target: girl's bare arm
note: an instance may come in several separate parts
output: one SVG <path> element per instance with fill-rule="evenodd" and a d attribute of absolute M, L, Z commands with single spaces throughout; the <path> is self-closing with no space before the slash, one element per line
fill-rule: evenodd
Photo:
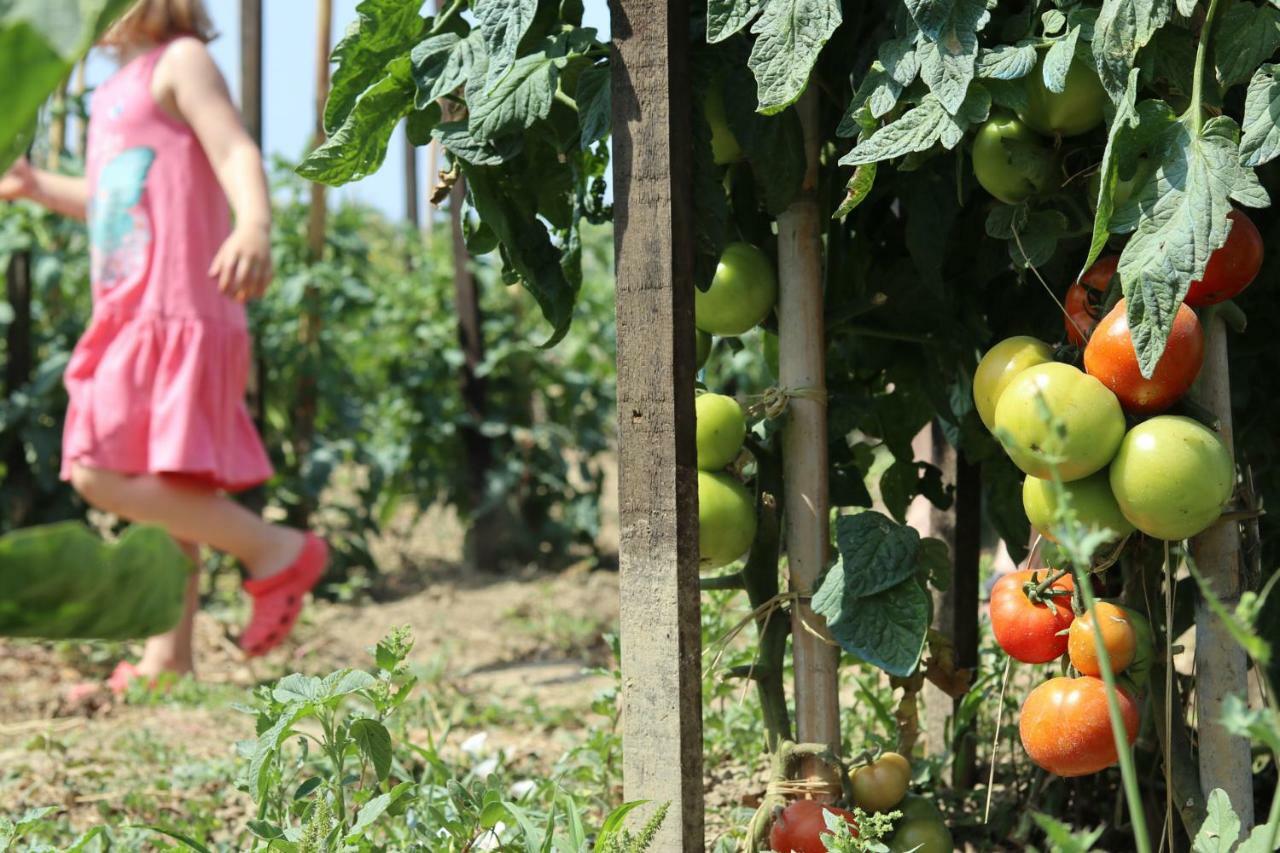
<path fill-rule="evenodd" d="M 55 212 L 82 220 L 86 218 L 88 196 L 87 181 L 82 177 L 69 176 L 32 167 L 26 158 L 20 158 L 0 179 L 0 200 L 29 199 Z"/>
<path fill-rule="evenodd" d="M 161 105 L 175 112 L 195 132 L 234 211 L 235 229 L 219 251 L 210 269 L 223 291 L 242 300 L 261 296 L 272 277 L 270 245 L 271 206 L 260 151 L 244 129 L 225 82 L 204 45 L 195 39 L 183 38 L 166 51 L 157 68 L 152 91 Z"/>

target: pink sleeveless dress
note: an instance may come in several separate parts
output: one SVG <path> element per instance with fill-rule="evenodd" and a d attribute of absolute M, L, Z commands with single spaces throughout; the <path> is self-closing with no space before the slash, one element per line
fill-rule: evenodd
<path fill-rule="evenodd" d="M 152 73 L 165 48 L 161 46 L 127 64 L 95 91 L 92 100 L 87 161 L 93 316 L 64 374 L 69 403 L 63 441 L 62 477 L 69 480 L 72 463 L 133 475 L 148 473 L 181 475 L 233 492 L 264 482 L 273 471 L 244 401 L 251 347 L 243 306 L 220 293 L 208 270 L 217 250 L 231 231 L 229 206 L 194 131 L 162 111 L 151 95 Z"/>

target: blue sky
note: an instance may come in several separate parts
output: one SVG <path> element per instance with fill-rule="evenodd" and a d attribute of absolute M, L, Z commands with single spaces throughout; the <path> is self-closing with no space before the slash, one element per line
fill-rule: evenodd
<path fill-rule="evenodd" d="M 311 0 L 264 0 L 264 150 L 297 160 L 307 148 L 313 125 L 315 3 Z M 333 191 L 341 199 L 354 199 L 371 203 L 396 219 L 404 216 L 403 161 L 404 134 L 397 132 L 393 137 L 384 168 L 368 179 Z M 220 36 L 209 47 L 235 95 L 239 94 L 239 0 L 204 0 Z M 333 0 L 332 38 L 335 43 L 355 19 L 356 0 Z M 597 28 L 606 39 L 610 30 L 606 0 L 585 0 L 586 14 L 583 24 Z M 90 61 L 88 74 L 90 86 L 104 80 L 114 69 L 114 62 L 99 51 Z M 420 182 L 426 181 L 426 149 L 418 150 Z"/>

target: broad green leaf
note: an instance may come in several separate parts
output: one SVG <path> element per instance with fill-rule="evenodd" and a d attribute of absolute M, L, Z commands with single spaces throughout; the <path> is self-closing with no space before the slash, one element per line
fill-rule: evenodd
<path fill-rule="evenodd" d="M 544 51 L 518 58 L 507 73 L 478 97 L 468 88 L 470 128 L 473 134 L 483 139 L 492 139 L 505 133 L 527 128 L 540 119 L 546 118 L 550 111 L 556 89 L 558 72 L 557 60 L 549 57 Z"/>
<path fill-rule="evenodd" d="M 952 568 L 950 549 L 946 541 L 936 538 L 931 537 L 920 540 L 918 559 L 920 574 L 937 589 L 944 592 L 948 590 L 951 582 Z"/>
<path fill-rule="evenodd" d="M 960 142 L 967 128 L 986 119 L 990 109 L 990 97 L 982 86 L 972 85 L 959 113 L 954 117 L 946 111 L 933 93 L 926 94 L 917 106 L 905 113 L 895 121 L 882 127 L 868 138 L 863 140 L 839 161 L 841 165 L 857 165 L 891 159 L 915 152 L 924 151 L 940 142 L 946 148 L 951 149 Z"/>
<path fill-rule="evenodd" d="M 1218 787 L 1210 793 L 1207 803 L 1207 814 L 1199 832 L 1193 842 L 1193 853 L 1230 853 L 1239 836 L 1241 825 L 1240 819 L 1235 813 L 1226 792 Z"/>
<path fill-rule="evenodd" d="M 1245 1 L 1225 7 L 1215 27 L 1213 57 L 1217 78 L 1223 89 L 1248 81 L 1260 64 L 1270 59 L 1280 47 L 1280 10 L 1269 6 L 1259 6 Z"/>
<path fill-rule="evenodd" d="M 537 10 L 537 0 L 475 0 L 472 11 L 478 21 L 479 27 L 489 58 L 486 79 L 487 84 L 491 84 L 503 77 L 515 64 L 519 44 L 532 23 Z"/>
<path fill-rule="evenodd" d="M 390 734 L 382 723 L 372 719 L 365 718 L 354 721 L 349 728 L 349 734 L 356 743 L 361 752 L 370 762 L 379 781 L 383 781 L 389 776 L 392 759 L 392 744 Z"/>
<path fill-rule="evenodd" d="M 1057 9 L 1051 9 L 1044 12 L 1041 17 L 1043 26 L 1044 34 L 1048 36 L 1054 35 L 1062 31 L 1067 26 L 1067 17 L 1063 12 Z"/>
<path fill-rule="evenodd" d="M 843 581 L 841 594 L 857 598 L 872 595 L 894 586 L 915 573 L 919 539 L 918 533 L 909 526 L 897 523 L 878 512 L 868 511 L 853 515 L 842 515 L 836 519 L 836 542 L 841 558 Z"/>
<path fill-rule="evenodd" d="M 0 81 L 0 114 L 6 118 L 0 125 L 0 173 L 4 172 L 29 144 L 39 109 L 46 99 L 115 19 L 132 5 L 133 0 L 8 0 L 0 4 Z"/>
<path fill-rule="evenodd" d="M 881 66 L 891 79 L 901 87 L 909 86 L 916 78 L 920 69 L 920 61 L 915 49 L 915 38 L 903 37 L 884 42 L 879 48 L 878 59 Z"/>
<path fill-rule="evenodd" d="M 990 17 L 983 0 L 954 0 L 954 4 L 938 35 L 920 44 L 917 49 L 921 77 L 937 97 L 945 110 L 953 115 L 959 111 L 965 99 L 969 84 L 975 77 L 978 52 L 977 32 L 983 28 Z"/>
<path fill-rule="evenodd" d="M 1176 6 L 1180 15 L 1190 18 L 1195 12 L 1198 0 L 1177 0 Z M 1272 0 L 1274 6 L 1275 0 Z"/>
<path fill-rule="evenodd" d="M 1070 826 L 1042 813 L 1032 812 L 1031 816 L 1039 828 L 1045 833 L 1049 848 L 1056 853 L 1088 853 L 1106 829 L 1104 825 L 1094 829 L 1075 832 Z"/>
<path fill-rule="evenodd" d="M 832 217 L 841 221 L 863 201 L 873 187 L 878 167 L 876 163 L 861 164 L 856 167 L 846 187 L 846 195 Z"/>
<path fill-rule="evenodd" d="M 1280 155 L 1280 72 L 1280 65 L 1266 64 L 1260 67 L 1251 82 L 1247 93 L 1243 123 L 1243 137 L 1240 148 L 1242 162 L 1249 167 L 1255 167 L 1271 161 Z"/>
<path fill-rule="evenodd" d="M 388 65 L 384 76 L 361 93 L 339 129 L 309 154 L 295 170 L 301 177 L 334 187 L 361 179 L 377 171 L 385 158 L 390 137 L 400 120 L 413 108 L 415 91 L 409 56 L 403 56 Z"/>
<path fill-rule="evenodd" d="M 988 49 L 980 50 L 976 65 L 977 77 L 984 78 L 1010 80 L 1023 78 L 1033 70 L 1039 56 L 1033 43 L 1020 43 L 1016 45 L 1003 45 Z"/>
<path fill-rule="evenodd" d="M 355 844 L 360 841 L 367 829 L 371 826 L 385 813 L 392 803 L 392 794 L 381 794 L 370 800 L 362 806 L 357 814 L 356 819 L 345 839 L 348 844 Z"/>
<path fill-rule="evenodd" d="M 924 36 L 929 39 L 934 40 L 940 39 L 951 15 L 955 0 L 903 0 L 914 22 Z"/>
<path fill-rule="evenodd" d="M 543 347 L 551 347 L 567 333 L 572 317 L 577 289 L 565 274 L 560 262 L 560 253 L 552 242 L 546 227 L 538 217 L 536 207 L 518 188 L 506 186 L 492 167 L 474 166 L 463 162 L 463 172 L 467 179 L 469 196 L 480 218 L 491 228 L 501 244 L 504 260 L 512 272 L 537 300 L 544 316 L 554 329 Z"/>
<path fill-rule="evenodd" d="M 1094 263 L 1105 247 L 1110 235 L 1111 220 L 1114 209 L 1114 193 L 1118 165 L 1131 147 L 1130 140 L 1135 125 L 1141 126 L 1136 104 L 1136 96 L 1139 73 L 1135 68 L 1130 74 L 1124 94 L 1119 100 L 1116 115 L 1109 129 L 1108 140 L 1100 167 L 1099 197 L 1096 201 L 1096 208 L 1090 248 L 1081 271 L 1081 275 Z M 1148 125 L 1156 125 L 1159 121 L 1159 117 L 1153 115 Z"/>
<path fill-rule="evenodd" d="M 194 567 L 164 530 L 150 527 L 129 527 L 116 543 L 105 542 L 81 523 L 68 522 L 52 525 L 32 527 L 0 537 L 0 636 L 64 639 L 136 640 L 164 633 L 176 625 L 182 613 L 187 582 Z"/>
<path fill-rule="evenodd" d="M 442 119 L 442 109 L 439 102 L 430 102 L 423 109 L 414 108 L 406 118 L 406 135 L 411 145 L 419 147 L 430 144 L 432 137 L 432 132 L 440 123 Z"/>
<path fill-rule="evenodd" d="M 1101 81 L 1114 100 L 1124 93 L 1130 70 L 1134 66 L 1138 53 L 1169 19 L 1172 12 L 1172 0 L 1104 0 L 1096 23 L 1092 45 L 1095 60 Z"/>
<path fill-rule="evenodd" d="M 1271 829 L 1266 823 L 1256 825 L 1247 837 L 1239 844 L 1234 853 L 1273 853 L 1274 847 L 1271 842 Z"/>
<path fill-rule="evenodd" d="M 370 674 L 362 670 L 344 669 L 330 674 L 322 680 L 320 689 L 321 693 L 320 698 L 328 702 L 373 687 L 377 680 Z"/>
<path fill-rule="evenodd" d="M 1272 752 L 1280 751 L 1280 719 L 1271 708 L 1252 708 L 1238 696 L 1230 695 L 1224 700 L 1221 724 L 1231 734 L 1247 738 L 1264 745 Z"/>
<path fill-rule="evenodd" d="M 610 132 L 611 122 L 611 83 L 610 67 L 606 65 L 591 66 L 579 75 L 575 96 L 579 114 L 580 136 L 580 144 L 583 149 L 589 148 L 595 142 L 608 136 Z"/>
<path fill-rule="evenodd" d="M 411 53 L 414 80 L 417 90 L 415 104 L 419 108 L 454 92 L 466 83 L 476 62 L 476 56 L 484 54 L 484 45 L 478 30 L 463 38 L 451 32 L 425 39 L 414 47 Z"/>
<path fill-rule="evenodd" d="M 303 702 L 316 702 L 323 698 L 323 683 L 319 677 L 306 675 L 298 673 L 292 673 L 279 680 L 272 689 L 272 698 L 277 702 L 284 703 Z"/>
<path fill-rule="evenodd" d="M 324 112 L 324 127 L 327 134 L 336 133 L 354 108 L 361 94 L 384 77 L 387 64 L 408 52 L 423 34 L 427 22 L 419 15 L 423 4 L 417 0 L 362 0 L 356 7 L 356 19 L 334 49 L 330 61 L 336 64 Z"/>
<path fill-rule="evenodd" d="M 910 675 L 916 668 L 923 650 L 930 620 L 931 602 L 929 595 L 913 576 L 872 596 L 856 597 L 845 593 L 842 564 L 838 563 L 827 575 L 813 599 L 813 610 L 826 619 L 828 628 L 843 649 L 893 675 L 904 677 Z"/>
<path fill-rule="evenodd" d="M 1230 118 L 1218 117 L 1206 123 L 1198 136 L 1187 123 L 1179 121 L 1169 125 L 1161 140 L 1162 163 L 1153 181 L 1141 190 L 1137 203 L 1145 213 L 1121 256 L 1119 271 L 1126 299 L 1130 328 L 1142 375 L 1150 378 L 1164 350 L 1175 314 L 1192 281 L 1200 278 L 1211 253 L 1226 241 L 1232 198 L 1244 184 L 1238 152 L 1238 128 Z"/>
<path fill-rule="evenodd" d="M 200 853 L 212 853 L 209 848 L 187 835 L 168 828 L 152 825 L 138 827 L 173 839 L 183 845 L 187 849 Z"/>
<path fill-rule="evenodd" d="M 759 10 L 762 0 L 707 0 L 706 40 L 710 44 L 718 43 L 734 35 L 743 29 Z"/>
<path fill-rule="evenodd" d="M 491 140 L 481 139 L 472 134 L 468 120 L 459 122 L 448 122 L 438 125 L 432 132 L 432 136 L 452 155 L 471 164 L 481 166 L 493 166 L 502 164 L 517 156 L 523 148 L 523 137 L 517 133 Z"/>
<path fill-rule="evenodd" d="M 1046 55 L 1042 70 L 1043 79 L 1047 89 L 1058 94 L 1065 91 L 1068 73 L 1075 54 L 1081 30 L 1078 26 L 1070 29 L 1066 36 L 1053 42 Z"/>
<path fill-rule="evenodd" d="M 842 20 L 840 0 L 770 0 L 751 29 L 757 36 L 747 63 L 757 80 L 759 111 L 766 114 L 779 112 L 796 101 L 804 91 L 819 53 Z"/>

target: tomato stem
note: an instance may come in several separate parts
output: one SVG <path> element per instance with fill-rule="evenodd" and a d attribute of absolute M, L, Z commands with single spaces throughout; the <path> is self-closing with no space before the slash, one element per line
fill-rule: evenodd
<path fill-rule="evenodd" d="M 1025 586 L 1025 590 L 1028 597 L 1033 603 L 1043 603 L 1046 598 L 1070 594 L 1069 590 L 1055 590 L 1051 588 L 1058 580 L 1071 573 L 1069 569 L 1062 569 L 1051 572 L 1042 582 L 1029 581 Z"/>
<path fill-rule="evenodd" d="M 1203 83 L 1204 73 L 1218 4 L 1218 0 L 1210 0 L 1200 34 L 1194 66 L 1191 102 L 1188 108 L 1192 130 L 1197 137 L 1200 133 L 1204 124 Z"/>

